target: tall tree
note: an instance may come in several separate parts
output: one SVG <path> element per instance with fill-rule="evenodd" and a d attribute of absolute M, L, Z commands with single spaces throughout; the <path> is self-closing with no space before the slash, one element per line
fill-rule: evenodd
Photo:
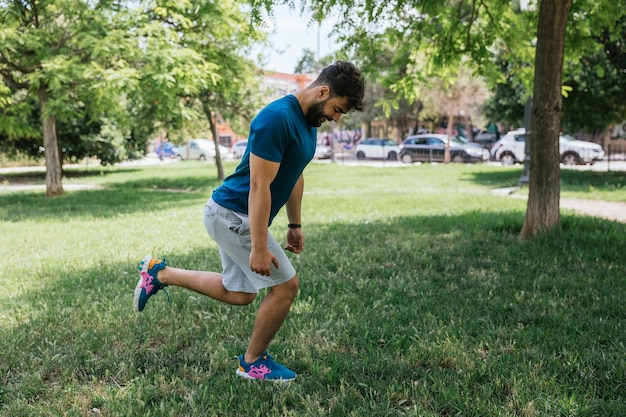
<path fill-rule="evenodd" d="M 543 0 L 540 5 L 537 38 L 537 50 L 535 60 L 535 78 L 531 122 L 530 143 L 530 161 L 529 196 L 525 221 L 521 233 L 523 238 L 529 238 L 542 231 L 551 229 L 559 225 L 560 217 L 559 202 L 560 188 L 559 145 L 558 137 L 560 133 L 562 108 L 562 73 L 565 43 L 566 27 L 572 0 Z"/>
<path fill-rule="evenodd" d="M 46 164 L 46 196 L 55 196 L 63 193 L 61 155 L 57 137 L 57 123 L 84 112 L 85 102 L 90 101 L 101 109 L 114 108 L 118 102 L 111 93 L 91 94 L 94 84 L 113 90 L 120 87 L 118 79 L 128 77 L 128 70 L 123 61 L 107 59 L 128 45 L 126 31 L 117 29 L 122 25 L 117 19 L 112 27 L 111 11 L 120 6 L 114 2 L 99 2 L 52 0 L 42 1 L 0 2 L 0 73 L 3 83 L 14 92 L 13 97 L 34 97 L 38 102 Z"/>
<path fill-rule="evenodd" d="M 384 1 L 340 0 L 310 0 L 310 8 L 322 13 L 333 8 L 332 12 L 342 17 L 337 27 L 343 33 L 361 32 L 362 36 L 354 41 L 366 43 L 395 31 L 398 47 L 409 44 L 414 51 L 411 64 L 420 65 L 422 72 L 407 72 L 407 77 L 398 83 L 398 93 L 414 91 L 409 84 L 435 76 L 443 69 L 457 67 L 465 55 L 476 70 L 494 82 L 502 77 L 493 55 L 498 54 L 515 66 L 528 90 L 539 94 L 533 98 L 533 114 L 535 118 L 531 140 L 540 141 L 533 149 L 549 144 L 551 156 L 546 158 L 540 157 L 531 166 L 530 198 L 522 236 L 529 237 L 543 230 L 547 230 L 559 226 L 558 183 L 549 186 L 541 185 L 548 181 L 558 181 L 559 164 L 554 162 L 552 152 L 558 145 L 558 132 L 553 128 L 560 124 L 561 102 L 552 96 L 556 88 L 561 95 L 565 38 L 567 33 L 570 47 L 566 54 L 568 61 L 574 62 L 594 47 L 592 33 L 601 28 L 608 28 L 614 39 L 621 32 L 612 30 L 624 15 L 626 8 L 626 0 L 582 0 L 576 3 L 570 15 L 571 0 L 541 0 L 538 12 L 534 9 L 521 13 L 518 3 L 507 0 L 488 0 L 467 2 L 462 0 L 396 0 Z M 256 7 L 271 7 L 273 0 L 251 0 Z M 374 57 L 379 51 L 373 41 L 371 53 Z M 541 45 L 541 53 L 533 47 L 535 39 L 537 46 Z M 547 51 L 556 55 L 551 57 L 544 55 Z M 536 30 L 538 21 L 543 27 Z M 548 86 L 547 82 L 560 84 Z M 292 0 L 282 1 L 277 3 L 288 3 Z M 535 61 L 535 52 L 539 55 Z"/>
<path fill-rule="evenodd" d="M 248 43 L 240 34 L 235 44 L 233 32 L 250 34 L 248 22 L 240 18 L 236 27 L 230 15 L 242 15 L 239 6 L 232 2 L 205 1 L 201 5 L 184 0 L 174 2 L 162 1 L 122 2 L 105 0 L 96 2 L 56 0 L 34 1 L 0 3 L 0 72 L 3 82 L 0 92 L 0 101 L 33 96 L 39 100 L 43 142 L 45 150 L 47 196 L 62 194 L 62 159 L 58 128 L 59 123 L 73 126 L 69 133 L 73 141 L 84 141 L 84 149 L 100 149 L 102 144 L 114 142 L 119 149 L 126 143 L 141 141 L 141 136 L 149 134 L 157 121 L 164 126 L 180 126 L 205 113 L 192 102 L 218 82 L 221 57 L 210 53 L 224 45 L 224 50 L 235 55 Z M 17 119 L 5 105 L 1 114 Z M 108 159 L 102 155 L 102 162 L 117 162 L 117 154 Z M 9 133 L 14 136 L 25 133 L 13 128 Z M 239 68 L 242 74 L 252 69 Z M 86 129 L 81 123 L 92 126 Z"/>
<path fill-rule="evenodd" d="M 169 36 L 169 42 L 179 50 L 185 50 L 196 55 L 200 61 L 205 63 L 207 70 L 190 75 L 185 68 L 186 79 L 183 83 L 180 76 L 176 79 L 180 89 L 170 89 L 171 100 L 177 101 L 190 112 L 185 123 L 193 120 L 198 115 L 190 113 L 195 111 L 205 117 L 212 133 L 216 151 L 217 176 L 221 181 L 224 177 L 224 171 L 218 145 L 219 141 L 216 124 L 219 119 L 228 120 L 232 126 L 241 130 L 249 123 L 260 104 L 260 76 L 253 62 L 246 57 L 252 45 L 256 42 L 264 39 L 264 35 L 253 31 L 249 24 L 249 17 L 242 9 L 241 4 L 234 0 L 202 0 L 193 2 L 186 0 L 165 0 L 148 12 L 150 18 L 169 30 L 174 36 Z M 198 83 L 198 88 L 194 87 L 192 83 Z"/>
<path fill-rule="evenodd" d="M 211 32 L 213 37 L 221 40 L 210 47 L 205 46 L 203 38 L 197 39 L 193 43 L 206 60 L 217 63 L 216 75 L 216 82 L 201 91 L 198 97 L 206 117 L 211 127 L 216 151 L 216 161 L 218 180 L 224 180 L 224 170 L 218 147 L 219 138 L 217 134 L 216 122 L 218 118 L 229 121 L 232 127 L 247 134 L 248 126 L 254 115 L 261 105 L 261 74 L 250 60 L 245 58 L 250 47 L 256 39 L 265 39 L 263 34 L 251 33 L 248 26 L 249 16 L 243 13 L 236 2 L 221 0 L 218 7 L 213 6 L 220 11 L 221 15 L 219 19 L 206 19 L 204 29 Z"/>

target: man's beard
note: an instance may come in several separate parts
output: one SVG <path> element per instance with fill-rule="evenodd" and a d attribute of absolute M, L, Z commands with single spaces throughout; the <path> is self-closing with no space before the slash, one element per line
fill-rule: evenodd
<path fill-rule="evenodd" d="M 327 100 L 316 103 L 309 107 L 307 114 L 305 117 L 306 122 L 311 126 L 316 127 L 320 127 L 323 122 L 324 121 L 329 119 L 325 116 L 323 110 Z"/>

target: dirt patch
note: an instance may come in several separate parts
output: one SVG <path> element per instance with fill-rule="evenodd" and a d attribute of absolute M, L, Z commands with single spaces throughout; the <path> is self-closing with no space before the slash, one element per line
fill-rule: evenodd
<path fill-rule="evenodd" d="M 571 209 L 578 213 L 607 219 L 617 221 L 622 223 L 626 223 L 626 203 L 579 199 L 566 199 L 560 198 L 560 208 Z M 514 194 L 520 187 L 512 187 L 493 190 L 494 194 L 527 200 L 527 195 Z"/>
<path fill-rule="evenodd" d="M 600 201 L 576 199 L 561 199 L 560 204 L 561 208 L 573 209 L 575 211 L 579 213 L 588 215 L 617 221 L 622 223 L 626 223 L 626 203 Z"/>
<path fill-rule="evenodd" d="M 40 191 L 45 192 L 46 188 L 45 184 L 18 184 L 4 185 L 0 184 L 0 192 L 6 192 L 29 191 Z M 87 184 L 64 184 L 63 189 L 67 191 L 82 190 L 101 190 L 105 188 L 99 185 Z"/>

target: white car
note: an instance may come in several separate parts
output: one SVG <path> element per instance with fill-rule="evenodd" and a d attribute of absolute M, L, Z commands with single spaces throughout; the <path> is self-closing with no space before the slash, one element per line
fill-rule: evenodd
<path fill-rule="evenodd" d="M 561 134 L 559 138 L 559 144 L 560 162 L 565 165 L 578 165 L 591 164 L 604 158 L 605 153 L 600 145 L 592 142 L 582 141 L 565 134 Z M 518 129 L 509 132 L 494 144 L 491 149 L 491 155 L 493 159 L 499 161 L 504 165 L 510 165 L 523 162 L 525 155 L 525 140 L 526 136 L 525 129 Z"/>
<path fill-rule="evenodd" d="M 359 159 L 364 159 L 369 158 L 378 159 L 397 160 L 400 150 L 399 145 L 391 139 L 383 138 L 366 138 L 358 143 L 356 149 L 356 157 Z"/>
<path fill-rule="evenodd" d="M 177 148 L 177 157 L 182 160 L 194 159 L 203 160 L 215 160 L 216 153 L 213 140 L 205 139 L 193 139 Z M 223 159 L 227 157 L 229 150 L 225 147 L 219 144 L 220 157 Z"/>
<path fill-rule="evenodd" d="M 240 140 L 233 145 L 231 150 L 232 156 L 235 159 L 241 159 L 243 156 L 245 152 L 248 142 L 247 140 Z"/>
<path fill-rule="evenodd" d="M 314 156 L 314 159 L 318 160 L 323 159 L 331 159 L 332 157 L 332 152 L 333 154 L 331 147 L 325 145 L 317 144 Z"/>

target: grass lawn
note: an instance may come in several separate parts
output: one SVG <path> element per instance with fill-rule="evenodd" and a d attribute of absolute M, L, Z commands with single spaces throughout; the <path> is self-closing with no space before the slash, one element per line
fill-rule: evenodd
<path fill-rule="evenodd" d="M 0 416 L 468 416 L 626 416 L 626 224 L 562 212 L 562 228 L 530 241 L 519 240 L 526 202 L 492 194 L 492 189 L 517 185 L 521 169 L 459 164 L 375 168 L 313 163 L 307 170 L 302 221 L 307 245 L 303 254 L 291 256 L 301 281 L 301 291 L 286 322 L 269 349 L 274 356 L 300 374 L 296 382 L 283 386 L 236 379 L 234 356 L 244 352 L 259 300 L 246 307 L 230 307 L 181 288 L 169 287 L 170 304 L 161 292 L 151 299 L 144 313 L 134 313 L 132 303 L 138 261 L 147 253 L 166 258 L 170 265 L 192 269 L 220 270 L 219 252 L 204 230 L 201 217 L 204 203 L 217 183 L 213 165 L 189 162 L 152 167 L 96 168 L 68 172 L 68 181 L 98 185 L 103 189 L 65 192 L 60 198 L 46 199 L 41 192 L 0 193 L 0 284 Z M 569 172 L 562 174 L 562 191 L 570 197 L 624 201 L 626 180 L 615 173 Z M 284 241 L 287 220 L 283 211 L 270 228 L 279 241 Z"/>

